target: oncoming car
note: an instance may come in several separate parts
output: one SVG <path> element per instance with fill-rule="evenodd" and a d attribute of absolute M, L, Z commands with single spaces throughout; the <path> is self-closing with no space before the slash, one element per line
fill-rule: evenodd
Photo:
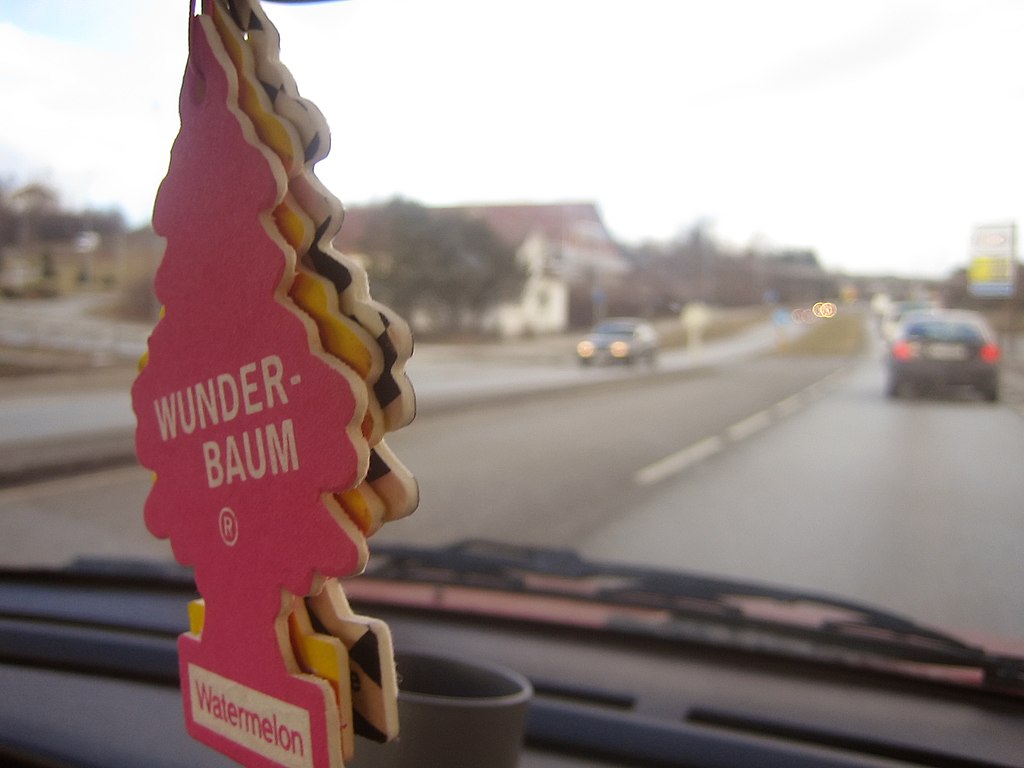
<path fill-rule="evenodd" d="M 987 401 L 996 401 L 999 396 L 999 364 L 1001 353 L 995 334 L 981 314 L 960 310 L 936 310 L 927 312 L 915 312 L 906 316 L 889 347 L 887 394 L 892 397 L 923 389 L 954 386 L 974 387 Z"/>
<path fill-rule="evenodd" d="M 576 347 L 576 355 L 581 365 L 589 365 L 595 362 L 619 362 L 631 364 L 637 361 L 644 361 L 652 365 L 656 362 L 660 340 L 657 332 L 650 323 L 636 318 L 610 318 L 596 324 L 587 335 Z"/>

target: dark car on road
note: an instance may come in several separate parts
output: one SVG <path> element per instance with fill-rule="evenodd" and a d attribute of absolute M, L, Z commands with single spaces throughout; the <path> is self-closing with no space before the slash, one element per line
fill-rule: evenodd
<path fill-rule="evenodd" d="M 904 319 L 889 346 L 887 394 L 893 397 L 922 390 L 958 386 L 975 388 L 987 401 L 996 401 L 999 396 L 999 364 L 1001 353 L 995 334 L 982 315 L 976 312 L 952 310 L 934 310 L 909 313 Z"/>
<path fill-rule="evenodd" d="M 576 347 L 576 356 L 582 366 L 598 362 L 631 364 L 637 361 L 644 361 L 652 365 L 656 362 L 660 341 L 658 333 L 651 324 L 641 319 L 623 317 L 603 320 L 594 326 L 586 336 Z"/>

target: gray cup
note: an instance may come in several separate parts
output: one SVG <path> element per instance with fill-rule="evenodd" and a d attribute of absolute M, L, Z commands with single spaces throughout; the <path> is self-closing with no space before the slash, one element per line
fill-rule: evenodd
<path fill-rule="evenodd" d="M 520 674 L 496 665 L 422 652 L 396 652 L 399 687 L 398 706 L 400 734 L 396 741 L 381 745 L 357 738 L 355 759 L 345 764 L 353 768 L 422 768 L 426 766 L 441 768 L 515 768 L 521 751 L 528 705 L 533 693 L 531 683 Z"/>

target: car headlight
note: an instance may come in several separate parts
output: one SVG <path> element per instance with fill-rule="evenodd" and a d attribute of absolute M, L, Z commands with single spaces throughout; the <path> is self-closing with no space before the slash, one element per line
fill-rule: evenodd
<path fill-rule="evenodd" d="M 584 358 L 593 356 L 595 349 L 595 345 L 590 340 L 586 340 L 579 342 L 576 349 L 579 356 Z"/>
<path fill-rule="evenodd" d="M 621 341 L 616 341 L 611 344 L 609 349 L 611 356 L 618 358 L 628 357 L 630 353 L 630 346 L 627 342 Z"/>

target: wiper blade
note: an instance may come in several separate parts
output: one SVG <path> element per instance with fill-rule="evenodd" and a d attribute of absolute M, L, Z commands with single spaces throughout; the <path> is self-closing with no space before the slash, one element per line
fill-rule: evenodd
<path fill-rule="evenodd" d="M 366 575 L 345 583 L 354 599 L 381 597 L 371 583 L 432 585 L 433 590 L 410 599 L 432 609 L 470 611 L 491 615 L 589 626 L 653 637 L 901 672 L 1021 694 L 1024 690 L 1024 658 L 992 654 L 981 648 L 893 613 L 859 603 L 810 592 L 673 571 L 588 561 L 569 550 L 516 546 L 484 541 L 468 541 L 436 549 L 376 544 Z M 541 603 L 549 600 L 550 615 Z M 479 599 L 482 589 L 489 599 Z"/>
<path fill-rule="evenodd" d="M 346 590 L 354 600 L 427 608 L 604 630 L 638 636 L 895 672 L 1024 696 L 1024 657 L 997 654 L 890 612 L 859 603 L 810 592 L 689 573 L 584 560 L 571 550 L 516 546 L 485 541 L 467 541 L 436 549 L 376 543 L 365 575 L 346 581 Z M 173 563 L 95 559 L 77 561 L 66 568 L 50 570 L 3 569 L 7 581 L 54 581 L 99 589 L 130 585 L 133 590 L 156 590 L 182 594 L 194 591 L 191 571 Z"/>

